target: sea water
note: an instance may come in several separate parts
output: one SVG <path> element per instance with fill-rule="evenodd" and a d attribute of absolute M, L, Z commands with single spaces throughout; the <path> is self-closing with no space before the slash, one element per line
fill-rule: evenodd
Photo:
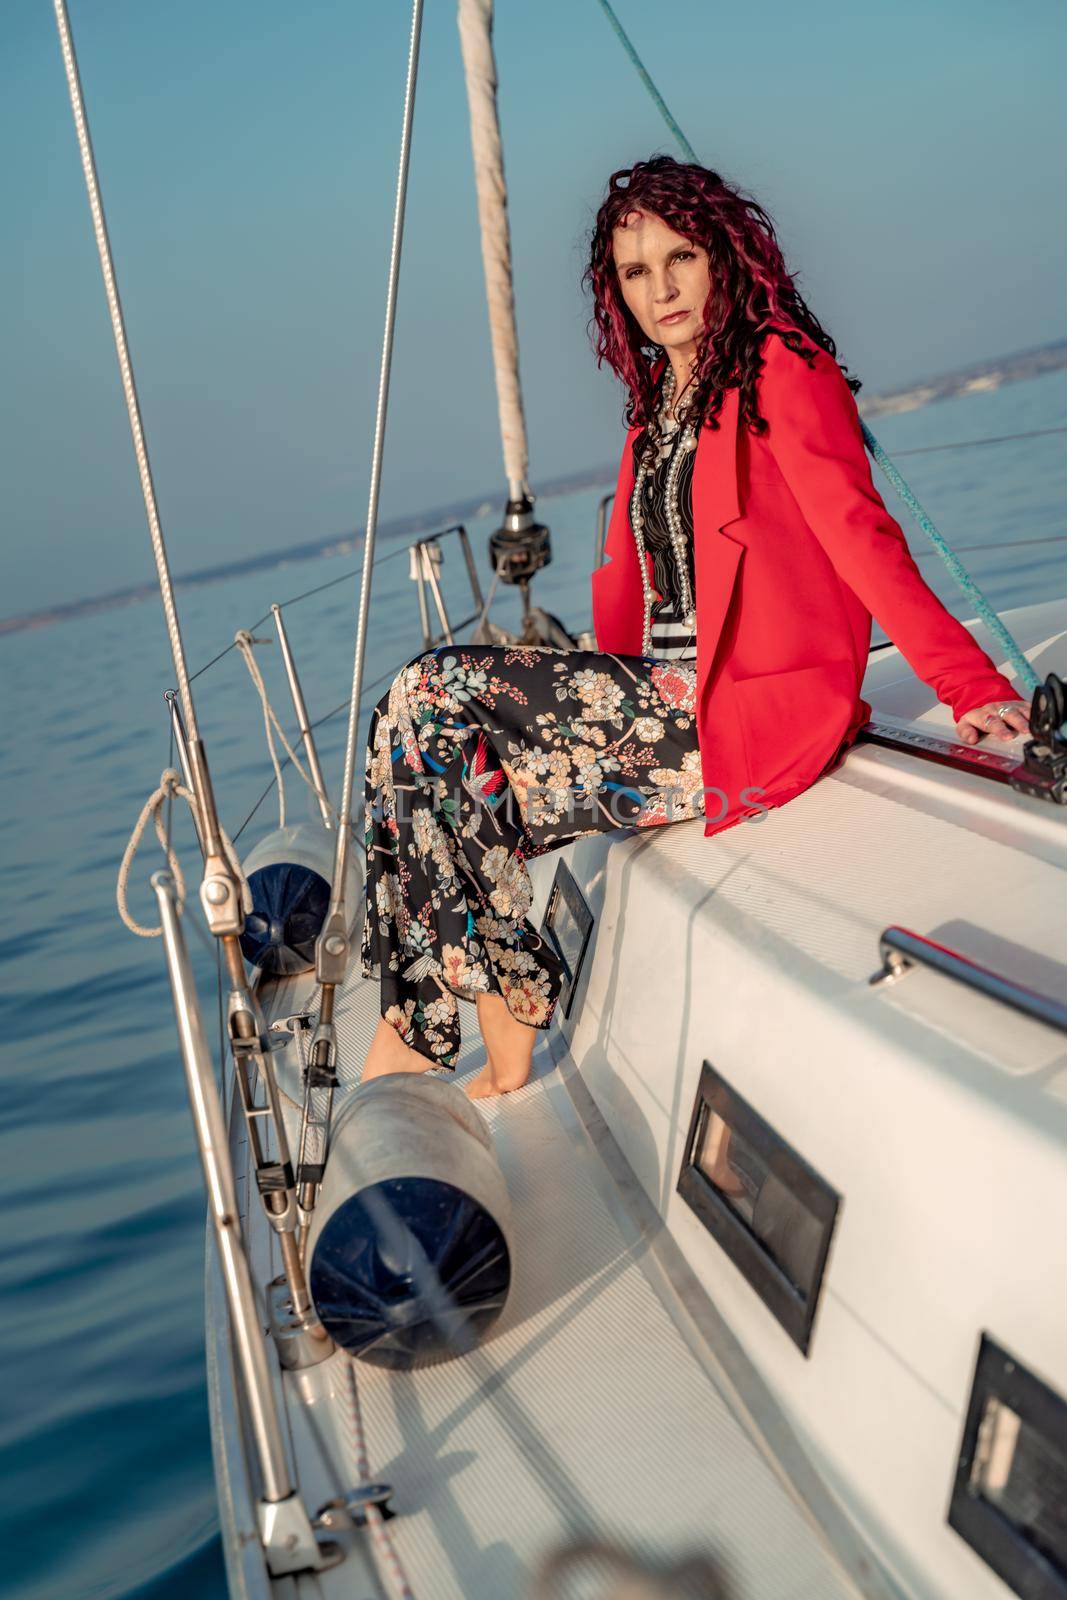
<path fill-rule="evenodd" d="M 5 736 L 0 747 L 4 1088 L 0 1109 L 0 1183 L 3 1193 L 0 1445 L 2 1592 L 13 1600 L 221 1598 L 225 1593 L 205 1390 L 203 1315 L 204 1202 L 160 941 L 131 937 L 115 911 L 115 870 L 138 811 L 171 758 L 163 693 L 173 682 L 160 606 L 145 602 L 1 639 Z M 1067 426 L 1067 370 L 872 423 L 929 513 L 999 609 L 1067 594 L 1064 436 L 1003 437 Z M 278 821 L 274 791 L 253 810 L 271 780 L 259 704 L 236 650 L 195 681 L 197 705 L 224 822 L 245 848 Z M 358 551 L 178 592 L 186 649 L 195 669 L 271 606 L 358 567 Z M 347 700 L 358 578 L 352 577 L 290 608 L 286 619 L 313 719 Z M 538 515 L 552 527 L 555 561 L 535 582 L 535 599 L 575 628 L 588 627 L 594 520 L 601 489 L 539 502 Z M 415 591 L 401 546 L 382 545 L 375 580 L 368 645 L 366 714 L 395 667 L 421 650 Z M 875 481 L 905 528 L 923 574 L 957 616 L 972 612 L 876 469 Z M 156 920 L 147 878 L 161 860 L 150 836 L 131 877 L 131 909 L 143 923 Z M 318 737 L 328 783 L 337 797 L 344 735 L 344 715 L 326 721 Z M 470 608 L 463 565 L 453 539 L 446 542 L 446 591 L 453 618 Z M 258 655 L 279 713 L 292 725 L 277 644 L 263 644 Z M 216 1027 L 213 954 L 191 935 L 208 1029 Z M 175 836 L 191 882 L 197 879 L 197 855 L 187 819 L 176 818 Z M 286 788 L 290 819 L 311 815 L 306 790 L 290 769 Z M 469 525 L 482 572 L 494 510 Z M 131 549 L 129 582 L 148 571 L 147 534 Z M 927 454 L 906 451 L 993 436 L 1004 442 Z M 519 618 L 515 591 L 504 592 L 493 614 L 510 626 Z M 168 530 L 174 569 L 183 568 L 180 528 Z M 237 554 L 220 527 L 219 556 Z"/>

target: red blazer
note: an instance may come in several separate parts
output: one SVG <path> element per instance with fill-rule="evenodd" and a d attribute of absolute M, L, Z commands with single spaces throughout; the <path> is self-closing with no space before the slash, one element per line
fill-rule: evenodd
<path fill-rule="evenodd" d="M 769 433 L 759 438 L 738 425 L 738 389 L 727 389 L 717 431 L 701 428 L 693 474 L 694 556 L 697 626 L 697 727 L 706 797 L 707 835 L 792 799 L 834 766 L 872 713 L 860 694 L 868 659 L 873 614 L 916 672 L 959 717 L 980 704 L 1024 698 L 928 587 L 912 559 L 904 535 L 874 486 L 854 397 L 836 360 L 819 348 L 812 369 L 771 331 L 764 342 L 757 390 Z M 642 587 L 629 515 L 636 427 L 627 434 L 605 548 L 605 563 L 592 574 L 594 627 L 599 649 L 616 654 L 641 655 Z"/>

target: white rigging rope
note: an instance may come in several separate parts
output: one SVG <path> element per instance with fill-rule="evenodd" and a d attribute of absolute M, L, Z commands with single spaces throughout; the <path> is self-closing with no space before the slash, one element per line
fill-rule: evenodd
<path fill-rule="evenodd" d="M 264 721 L 265 735 L 278 789 L 279 827 L 284 827 L 286 820 L 286 801 L 282 766 L 278 757 L 273 737 L 276 733 L 290 761 L 299 775 L 318 799 L 319 791 L 312 776 L 305 768 L 287 737 L 270 700 L 265 683 L 253 653 L 255 638 L 248 630 L 240 629 L 235 634 L 234 645 L 244 660 L 260 700 Z M 332 815 L 336 815 L 327 800 L 327 807 Z"/>
<path fill-rule="evenodd" d="M 138 923 L 129 912 L 127 898 L 128 881 L 136 853 L 148 824 L 151 820 L 174 882 L 177 901 L 181 908 L 185 899 L 185 880 L 170 837 L 169 816 L 165 823 L 161 811 L 176 797 L 188 802 L 195 824 L 199 810 L 193 794 L 183 783 L 177 770 L 167 767 L 161 775 L 159 785 L 145 803 L 134 826 L 119 866 L 116 888 L 117 907 L 123 922 L 132 933 L 143 938 L 160 937 L 162 926 L 146 927 Z M 234 845 L 219 823 L 220 842 L 239 885 L 245 915 L 252 911 L 252 896 Z"/>
<path fill-rule="evenodd" d="M 505 471 L 511 499 L 531 498 L 528 483 L 528 447 L 519 372 L 519 361 L 504 162 L 497 107 L 497 74 L 492 42 L 493 0 L 458 0 L 458 21 L 467 90 L 481 238 Z"/>
<path fill-rule="evenodd" d="M 199 738 L 165 546 L 145 439 L 106 223 L 65 0 L 53 0 L 79 149 L 120 371 L 165 618 L 186 729 L 191 741 Z"/>

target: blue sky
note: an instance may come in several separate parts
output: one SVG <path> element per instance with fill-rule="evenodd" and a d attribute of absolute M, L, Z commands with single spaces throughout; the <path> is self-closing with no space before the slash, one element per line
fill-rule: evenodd
<path fill-rule="evenodd" d="M 162 513 L 175 571 L 345 531 L 364 521 L 410 9 L 405 0 L 69 0 Z M 616 10 L 701 159 L 747 189 L 769 209 L 800 288 L 869 390 L 1067 335 L 1062 84 L 1067 12 L 1061 0 L 881 0 L 864 7 L 838 0 L 766 0 L 758 9 L 690 0 L 658 5 L 617 0 Z M 5 0 L 0 28 L 0 129 L 6 174 L 0 288 L 6 323 L 0 456 L 5 524 L 2 614 L 90 595 L 151 576 L 148 543 L 49 0 Z M 594 0 L 497 0 L 496 38 L 533 483 L 619 456 L 622 392 L 591 358 L 580 279 L 587 232 L 609 172 L 674 145 Z M 385 519 L 484 490 L 504 494 L 465 103 L 453 0 L 427 0 L 381 513 Z"/>

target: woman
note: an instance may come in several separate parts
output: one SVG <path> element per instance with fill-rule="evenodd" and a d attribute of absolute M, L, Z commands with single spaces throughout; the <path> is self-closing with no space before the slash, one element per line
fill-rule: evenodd
<path fill-rule="evenodd" d="M 526 861 L 585 833 L 704 817 L 708 835 L 786 803 L 834 766 L 872 713 L 860 696 L 874 614 L 918 674 L 951 706 L 961 741 L 974 744 L 985 732 L 1006 740 L 1028 730 L 1026 702 L 923 581 L 872 480 L 853 394 L 828 337 L 793 285 L 766 212 L 707 169 L 661 156 L 614 174 L 594 227 L 585 280 L 593 294 L 597 352 L 628 387 L 627 435 L 602 566 L 592 576 L 597 653 L 498 647 L 444 647 L 405 666 L 373 715 L 367 766 L 368 909 L 363 944 L 364 973 L 381 979 L 381 1019 L 363 1075 L 453 1067 L 460 1043 L 457 996 L 476 1001 L 488 1062 L 468 1090 L 475 1097 L 514 1090 L 526 1081 L 537 1030 L 548 1028 L 560 987 L 560 963 L 525 917 L 532 899 Z"/>

